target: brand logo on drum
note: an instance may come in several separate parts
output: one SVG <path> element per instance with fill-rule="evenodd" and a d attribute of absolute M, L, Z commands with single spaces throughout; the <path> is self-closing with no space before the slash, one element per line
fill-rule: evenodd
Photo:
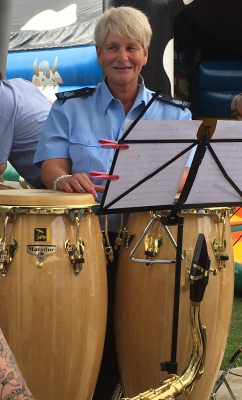
<path fill-rule="evenodd" d="M 33 255 L 36 256 L 39 261 L 43 261 L 46 257 L 47 256 L 52 254 L 55 253 L 56 249 L 56 246 L 54 245 L 27 245 L 27 251 L 28 253 Z"/>
<path fill-rule="evenodd" d="M 50 232 L 49 228 L 35 228 L 34 231 L 34 241 L 49 241 L 50 239 Z"/>

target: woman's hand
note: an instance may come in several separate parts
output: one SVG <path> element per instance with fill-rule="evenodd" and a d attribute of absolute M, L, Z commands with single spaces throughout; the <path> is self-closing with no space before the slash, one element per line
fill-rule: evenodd
<path fill-rule="evenodd" d="M 94 185 L 93 183 L 85 173 L 77 173 L 71 176 L 71 168 L 72 164 L 70 159 L 54 158 L 56 159 L 48 159 L 43 162 L 41 168 L 41 179 L 44 185 L 49 189 L 53 189 L 55 183 L 55 188 L 61 191 L 82 193 L 83 192 L 91 193 L 96 199 L 97 195 L 97 192 L 104 192 L 104 186 L 98 185 Z"/>
<path fill-rule="evenodd" d="M 76 174 L 61 179 L 57 182 L 56 187 L 59 191 L 60 190 L 68 192 L 72 192 L 72 191 L 80 193 L 81 192 L 85 192 L 93 194 L 95 196 L 97 192 L 104 192 L 104 186 L 98 185 L 94 185 L 93 183 L 85 173 L 76 173 Z"/>

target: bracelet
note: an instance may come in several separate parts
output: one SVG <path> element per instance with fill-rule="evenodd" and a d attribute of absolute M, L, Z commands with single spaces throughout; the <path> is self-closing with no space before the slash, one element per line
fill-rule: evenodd
<path fill-rule="evenodd" d="M 67 177 L 71 177 L 73 175 L 63 175 L 59 176 L 54 182 L 53 187 L 54 190 L 57 190 L 57 183 L 63 178 Z"/>

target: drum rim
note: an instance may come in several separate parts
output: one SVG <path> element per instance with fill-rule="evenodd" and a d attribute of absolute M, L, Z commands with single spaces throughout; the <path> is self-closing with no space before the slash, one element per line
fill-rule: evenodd
<path fill-rule="evenodd" d="M 0 207 L 9 206 L 17 207 L 21 206 L 28 207 L 50 207 L 57 208 L 61 207 L 68 208 L 86 208 L 98 205 L 95 201 L 93 195 L 88 193 L 70 193 L 58 191 L 47 189 L 13 189 L 5 190 L 0 193 Z"/>

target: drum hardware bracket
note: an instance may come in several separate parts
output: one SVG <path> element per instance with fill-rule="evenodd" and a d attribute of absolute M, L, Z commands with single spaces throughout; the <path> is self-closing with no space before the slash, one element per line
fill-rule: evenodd
<path fill-rule="evenodd" d="M 124 246 L 127 250 L 131 244 L 132 241 L 135 235 L 129 232 L 125 231 L 124 236 Z"/>
<path fill-rule="evenodd" d="M 124 235 L 124 231 L 126 230 L 120 229 L 119 229 L 117 238 L 116 238 L 114 246 L 114 250 L 119 250 L 123 240 Z"/>
<path fill-rule="evenodd" d="M 78 276 L 80 271 L 83 269 L 83 264 L 85 261 L 83 256 L 84 254 L 84 250 L 85 246 L 83 240 L 79 239 L 79 241 L 78 246 L 74 244 L 70 244 L 70 239 L 68 239 L 65 243 L 65 249 L 68 256 L 70 260 L 73 265 L 75 275 Z"/>
<path fill-rule="evenodd" d="M 107 263 L 108 261 L 113 262 L 114 258 L 113 249 L 111 245 L 110 246 L 110 242 L 109 239 L 108 234 L 107 232 L 103 232 L 103 245 L 105 250 L 105 254 L 107 257 Z"/>
<path fill-rule="evenodd" d="M 2 276 L 6 276 L 8 269 L 7 265 L 8 266 L 11 262 L 17 250 L 18 246 L 18 245 L 15 239 L 12 239 L 12 243 L 8 244 L 7 243 L 6 233 L 8 220 L 9 220 L 9 216 L 5 215 L 4 222 L 4 229 L 3 238 L 0 238 L 0 271 L 2 275 Z"/>
<path fill-rule="evenodd" d="M 8 270 L 7 266 L 11 263 L 15 254 L 17 250 L 18 246 L 17 242 L 13 239 L 12 240 L 12 244 L 5 244 L 7 243 L 2 241 L 4 240 L 1 238 L 0 239 L 0 271 L 2 275 L 2 276 L 6 276 Z"/>
<path fill-rule="evenodd" d="M 225 216 L 227 212 L 227 210 L 223 211 L 224 212 L 219 214 L 220 221 L 223 225 L 222 235 L 222 239 L 221 242 L 217 242 L 215 238 L 212 242 L 212 246 L 218 265 L 218 267 L 219 271 L 224 270 L 222 269 L 226 267 L 226 262 L 228 261 L 229 257 L 226 252 L 226 248 L 225 231 Z"/>
<path fill-rule="evenodd" d="M 217 259 L 218 267 L 219 271 L 224 270 L 222 269 L 226 267 L 226 263 L 229 259 L 229 257 L 226 253 L 226 242 L 224 238 L 222 242 L 217 242 L 215 238 L 212 242 L 212 247 L 215 255 L 216 261 Z"/>
<path fill-rule="evenodd" d="M 190 285 L 189 280 L 192 263 L 192 260 L 193 254 L 191 250 L 185 250 L 186 270 L 185 268 L 185 282 L 184 289 L 185 291 L 190 290 Z"/>
<path fill-rule="evenodd" d="M 127 231 L 125 227 L 123 227 L 123 222 L 124 218 L 123 214 L 121 214 L 120 228 L 118 232 L 118 237 L 117 237 L 115 242 L 114 249 L 119 251 L 120 248 L 123 242 L 125 248 L 129 248 L 130 245 L 134 236 L 134 235 Z"/>
<path fill-rule="evenodd" d="M 109 261 L 112 262 L 113 262 L 114 259 L 113 250 L 112 246 L 105 246 L 105 253 L 108 258 Z"/>
<path fill-rule="evenodd" d="M 114 247 L 115 250 L 119 250 L 119 249 L 122 244 L 122 242 L 124 242 L 124 246 L 127 250 L 128 249 L 135 235 L 127 231 L 125 227 L 124 229 L 120 229 L 118 233 L 118 237 L 116 239 Z"/>
<path fill-rule="evenodd" d="M 164 240 L 162 236 L 159 233 L 158 238 L 159 239 L 154 239 L 153 237 L 153 233 L 150 232 L 146 234 L 144 242 L 145 242 L 145 255 L 147 259 L 155 259 L 160 249 L 163 244 Z M 150 262 L 145 265 L 150 266 Z"/>
<path fill-rule="evenodd" d="M 115 390 L 112 396 L 111 400 L 120 400 L 124 393 L 123 394 L 123 389 L 121 384 L 119 382 L 116 386 Z"/>
<path fill-rule="evenodd" d="M 103 236 L 103 240 L 105 251 L 105 252 L 107 259 L 107 264 L 109 260 L 109 262 L 113 262 L 114 260 L 113 248 L 112 247 L 110 243 L 108 232 L 108 219 L 107 215 L 104 215 L 105 223 L 105 228 L 103 232 L 102 230 Z"/>
<path fill-rule="evenodd" d="M 84 253 L 85 245 L 83 239 L 79 239 L 79 229 L 80 217 L 79 215 L 75 217 L 77 229 L 76 230 L 76 244 L 70 244 L 70 239 L 66 240 L 65 245 L 65 249 L 68 257 L 73 265 L 75 275 L 78 276 L 80 271 L 83 269 L 83 263 L 85 262 L 84 257 Z M 82 212 L 81 215 L 83 214 Z"/>
<path fill-rule="evenodd" d="M 123 213 L 121 213 L 120 216 L 120 229 L 118 231 L 118 235 L 115 240 L 114 246 L 114 250 L 119 251 L 121 246 L 124 239 L 124 235 L 126 230 L 123 226 Z"/>

